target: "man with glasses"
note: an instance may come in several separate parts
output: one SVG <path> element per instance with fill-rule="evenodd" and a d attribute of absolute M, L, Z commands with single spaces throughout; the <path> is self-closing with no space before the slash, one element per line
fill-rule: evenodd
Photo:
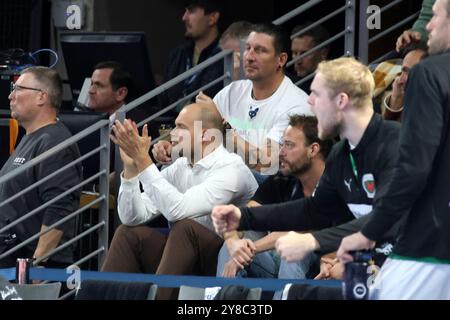
<path fill-rule="evenodd" d="M 43 231 L 78 208 L 79 198 L 79 191 L 72 191 L 58 199 L 56 199 L 81 181 L 81 164 L 74 165 L 20 196 L 9 202 L 10 198 L 80 157 L 78 147 L 74 144 L 57 153 L 50 158 L 26 170 L 17 176 L 0 184 L 0 268 L 15 266 L 17 258 L 38 258 L 42 257 L 73 235 L 74 228 L 71 220 L 58 226 L 17 250 L 10 250 L 18 244 Z M 56 118 L 62 98 L 62 83 L 58 74 L 53 70 L 43 67 L 31 67 L 23 71 L 17 81 L 11 85 L 10 101 L 11 117 L 17 120 L 21 126 L 25 129 L 26 133 L 13 153 L 0 171 L 0 177 L 19 169 L 33 159 L 71 137 L 69 130 Z M 72 254 L 69 248 L 65 248 L 54 255 L 49 259 L 42 260 L 54 266 L 66 265 L 72 263 Z M 37 212 L 9 229 L 4 227 L 32 212 Z M 41 209 L 43 205 L 47 206 Z"/>

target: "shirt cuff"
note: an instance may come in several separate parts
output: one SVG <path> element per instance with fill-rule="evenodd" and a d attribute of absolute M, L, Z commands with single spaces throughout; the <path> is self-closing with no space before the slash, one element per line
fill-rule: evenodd
<path fill-rule="evenodd" d="M 158 169 L 155 164 L 152 164 L 144 170 L 138 175 L 138 178 L 144 185 L 149 184 L 158 179 L 162 178 L 162 174 L 161 173 Z"/>
<path fill-rule="evenodd" d="M 138 176 L 132 177 L 134 178 L 128 179 L 124 178 L 123 173 L 123 171 L 120 176 L 121 178 L 121 183 L 122 187 L 126 188 L 130 188 L 139 187 L 139 183 Z"/>

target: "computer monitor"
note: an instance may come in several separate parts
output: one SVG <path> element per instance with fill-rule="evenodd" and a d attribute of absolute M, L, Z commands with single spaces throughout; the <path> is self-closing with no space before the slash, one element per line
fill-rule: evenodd
<path fill-rule="evenodd" d="M 131 75 L 133 79 L 135 92 L 133 98 L 138 97 L 153 89 L 155 85 L 144 32 L 71 32 L 61 34 L 60 41 L 73 97 L 77 99 L 85 79 L 91 76 L 96 64 L 102 61 L 118 61 Z"/>

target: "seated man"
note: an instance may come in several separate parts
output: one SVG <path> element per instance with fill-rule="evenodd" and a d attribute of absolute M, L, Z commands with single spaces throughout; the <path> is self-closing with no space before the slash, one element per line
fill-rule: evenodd
<path fill-rule="evenodd" d="M 291 42 L 291 46 L 292 58 L 295 62 L 294 67 L 297 79 L 294 82 L 304 79 L 315 72 L 319 63 L 327 59 L 329 51 L 329 47 L 325 47 L 296 60 L 297 58 L 329 39 L 329 33 L 323 26 L 319 25 L 302 33 L 297 36 L 297 33 L 311 25 L 311 21 L 293 28 L 292 35 L 294 37 Z M 310 92 L 310 87 L 313 77 L 309 80 L 305 80 L 300 86 L 300 88 L 309 94 Z"/>
<path fill-rule="evenodd" d="M 426 27 L 428 23 L 431 19 L 433 15 L 432 7 L 436 0 L 423 0 L 421 10 L 419 16 L 413 25 L 411 29 L 404 31 L 398 38 L 395 45 L 396 47 L 396 51 L 399 52 L 413 42 L 418 42 L 420 41 L 427 42 L 428 38 L 428 31 Z"/>
<path fill-rule="evenodd" d="M 80 195 L 79 191 L 73 191 L 58 199 L 54 199 L 81 182 L 81 165 L 74 165 L 37 187 L 33 188 L 18 198 L 6 203 L 5 201 L 35 183 L 80 157 L 78 146 L 74 144 L 57 153 L 53 157 L 30 168 L 14 178 L 0 185 L 0 229 L 33 211 L 45 204 L 49 204 L 45 209 L 41 209 L 24 221 L 8 229 L 0 234 L 0 255 L 67 216 L 78 208 Z M 69 130 L 56 118 L 62 101 L 62 82 L 56 71 L 43 67 L 31 67 L 23 71 L 11 89 L 10 99 L 11 117 L 17 120 L 25 130 L 26 134 L 0 171 L 0 178 L 8 173 L 21 167 L 40 155 L 71 137 Z M 0 260 L 0 268 L 16 266 L 16 258 L 40 258 L 56 248 L 60 242 L 65 242 L 73 236 L 74 228 L 72 219 L 40 236 L 38 240 L 30 243 Z M 69 246 L 42 262 L 55 267 L 67 266 L 73 262 L 72 253 Z"/>
<path fill-rule="evenodd" d="M 120 218 L 124 224 L 116 230 L 108 255 L 102 269 L 104 271 L 157 273 L 158 274 L 215 274 L 217 253 L 223 241 L 212 232 L 212 224 L 209 214 L 215 204 L 232 203 L 243 205 L 252 197 L 257 187 L 255 179 L 240 157 L 227 151 L 222 145 L 223 129 L 221 116 L 214 107 L 202 104 L 193 104 L 185 107 L 175 121 L 176 127 L 171 133 L 172 152 L 173 156 L 181 156 L 170 166 L 159 172 L 148 154 L 151 142 L 147 132 L 147 126 L 144 127 L 142 136 L 139 136 L 136 126 L 127 120 L 122 124 L 117 121 L 113 127 L 114 135 L 112 139 L 121 149 L 121 156 L 124 163 L 124 171 L 121 177 L 122 181 L 119 193 L 118 208 Z M 195 252 L 190 251 L 186 240 L 179 240 L 178 229 L 191 228 L 201 234 L 210 232 L 213 236 L 199 251 L 202 256 L 198 257 Z M 163 215 L 169 222 L 174 224 L 167 236 L 158 231 L 143 225 L 159 214 Z M 161 289 L 158 294 L 159 298 L 173 298 L 175 294 L 171 289 Z M 198 262 L 188 269 L 185 262 L 196 258 Z M 140 192 L 139 181 L 142 185 L 144 192 Z"/>
<path fill-rule="evenodd" d="M 240 71 L 241 63 L 241 41 L 245 42 L 248 36 L 252 30 L 253 26 L 250 22 L 244 21 L 236 21 L 231 24 L 223 33 L 219 41 L 220 48 L 223 50 L 233 50 L 233 75 L 232 80 L 235 81 L 241 79 Z"/>
<path fill-rule="evenodd" d="M 414 42 L 404 49 L 401 73 L 395 79 L 392 85 L 392 91 L 385 94 L 382 100 L 381 109 L 384 118 L 388 120 L 400 121 L 400 120 L 404 105 L 404 100 L 405 88 L 408 78 L 409 72 L 415 65 L 428 56 L 427 51 L 428 49 L 426 43 L 422 42 Z"/>
<path fill-rule="evenodd" d="M 280 165 L 279 174 L 270 177 L 259 187 L 252 200 L 246 205 L 252 207 L 282 202 L 311 196 L 323 172 L 325 165 L 325 160 L 331 148 L 332 143 L 330 140 L 322 141 L 317 137 L 317 118 L 295 115 L 290 117 L 290 123 L 284 134 L 283 141 L 280 151 Z M 274 249 L 274 244 L 279 237 L 283 236 L 287 232 L 272 232 L 267 236 L 256 241 L 244 238 L 240 240 L 237 232 L 225 233 L 225 244 L 222 248 L 219 257 L 217 276 L 232 277 L 239 275 L 246 275 L 250 277 L 257 277 L 304 278 L 310 264 L 289 264 L 283 263 L 279 271 L 276 256 L 268 250 Z M 245 272 L 237 272 L 245 268 Z"/>
<path fill-rule="evenodd" d="M 132 87 L 132 79 L 130 74 L 116 61 L 105 61 L 97 64 L 94 69 L 91 79 L 91 84 L 89 90 L 89 98 L 87 107 L 80 106 L 75 108 L 76 111 L 92 111 L 109 113 L 111 123 L 113 123 L 115 119 L 115 112 L 126 103 L 127 99 L 129 98 Z"/>

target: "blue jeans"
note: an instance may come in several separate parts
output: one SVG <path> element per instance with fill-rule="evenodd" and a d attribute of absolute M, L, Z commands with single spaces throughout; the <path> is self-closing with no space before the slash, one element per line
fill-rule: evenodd
<path fill-rule="evenodd" d="M 317 256 L 313 253 L 308 255 L 301 261 L 289 263 L 281 259 L 279 266 L 270 250 L 255 255 L 251 264 L 237 273 L 237 277 L 268 278 L 293 279 L 305 279 L 308 271 L 312 263 Z M 227 249 L 226 244 L 223 244 L 218 257 L 217 276 L 221 277 L 226 263 L 231 259 Z"/>
<path fill-rule="evenodd" d="M 272 256 L 269 252 L 263 252 L 255 255 L 251 264 L 237 273 L 236 277 L 268 278 L 277 278 L 278 270 L 278 266 L 275 262 Z M 226 244 L 223 244 L 219 252 L 217 270 L 216 276 L 222 277 L 223 272 L 225 265 L 230 259 L 230 256 Z"/>
<path fill-rule="evenodd" d="M 307 255 L 303 260 L 294 262 L 287 262 L 282 259 L 279 265 L 273 255 L 273 250 L 259 253 L 255 255 L 251 264 L 243 269 L 237 272 L 236 277 L 265 278 L 294 279 L 306 279 L 306 275 L 317 256 L 313 253 Z M 231 259 L 225 242 L 219 252 L 217 271 L 216 276 L 221 277 L 226 263 Z M 274 293 L 273 300 L 281 300 L 282 294 L 282 290 Z"/>
<path fill-rule="evenodd" d="M 314 261 L 317 257 L 315 253 L 310 253 L 302 260 L 294 262 L 286 262 L 285 260 L 281 260 L 278 276 L 279 279 L 307 279 L 306 275 L 308 272 Z M 276 291 L 273 297 L 273 300 L 281 300 L 283 291 Z"/>

